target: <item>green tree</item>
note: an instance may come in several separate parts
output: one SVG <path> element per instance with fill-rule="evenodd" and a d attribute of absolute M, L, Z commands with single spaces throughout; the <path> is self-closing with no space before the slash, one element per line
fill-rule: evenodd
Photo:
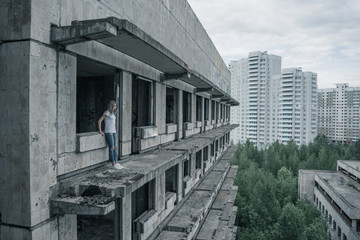
<path fill-rule="evenodd" d="M 279 233 L 278 239 L 281 240 L 299 240 L 304 238 L 305 222 L 305 218 L 303 212 L 291 203 L 287 203 L 284 207 L 280 216 L 278 220 L 278 235 Z"/>

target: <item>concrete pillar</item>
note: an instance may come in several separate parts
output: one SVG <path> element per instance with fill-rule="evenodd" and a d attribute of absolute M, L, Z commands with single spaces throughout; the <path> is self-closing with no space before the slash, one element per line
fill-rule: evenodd
<path fill-rule="evenodd" d="M 166 86 L 161 84 L 157 82 L 155 82 L 155 93 L 154 100 L 155 98 L 154 104 L 155 118 L 154 125 L 157 126 L 158 130 L 158 134 L 164 134 L 166 130 Z"/>
<path fill-rule="evenodd" d="M 177 173 L 178 178 L 177 185 L 177 202 L 180 202 L 182 200 L 183 194 L 183 162 L 181 162 L 178 164 Z"/>
<path fill-rule="evenodd" d="M 166 177 L 165 172 L 163 172 L 156 177 L 155 182 L 155 189 L 154 187 L 155 193 L 154 192 L 155 209 L 156 211 L 160 212 L 165 209 L 165 195 Z"/>
<path fill-rule="evenodd" d="M 202 110 L 201 115 L 202 123 L 201 132 L 204 132 L 205 130 L 205 101 L 204 97 L 201 97 Z"/>
<path fill-rule="evenodd" d="M 197 109 L 196 102 L 196 95 L 192 93 L 191 96 L 192 102 L 191 117 L 191 123 L 192 121 L 194 128 L 196 125 L 196 107 Z"/>
<path fill-rule="evenodd" d="M 114 222 L 115 226 L 115 240 L 125 240 L 132 239 L 132 215 L 131 211 L 132 207 L 131 208 L 132 196 L 130 192 L 129 194 L 128 194 L 122 198 L 118 198 L 116 199 L 115 220 Z"/>
<path fill-rule="evenodd" d="M 176 104 L 177 104 L 177 124 L 178 130 L 176 136 L 176 140 L 182 139 L 183 135 L 183 92 L 182 90 L 178 90 L 177 93 L 177 100 L 178 100 Z"/>
<path fill-rule="evenodd" d="M 119 112 L 121 113 L 119 117 L 119 130 L 118 128 L 119 136 L 119 152 L 120 158 L 127 157 L 131 152 L 132 128 L 132 74 L 129 72 L 123 71 L 120 73 L 121 77 L 120 84 L 119 107 Z"/>

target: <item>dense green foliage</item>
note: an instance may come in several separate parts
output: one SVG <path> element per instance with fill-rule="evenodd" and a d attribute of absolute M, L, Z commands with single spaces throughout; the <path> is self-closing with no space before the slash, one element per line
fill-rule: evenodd
<path fill-rule="evenodd" d="M 239 165 L 239 170 L 234 183 L 239 187 L 235 204 L 238 208 L 236 223 L 239 227 L 237 237 L 239 239 L 270 240 L 268 239 L 293 240 L 328 239 L 325 226 L 321 218 L 320 214 L 313 205 L 304 200 L 297 199 L 297 175 L 299 169 L 312 169 L 335 170 L 337 160 L 342 159 L 351 160 L 360 159 L 360 141 L 348 146 L 331 144 L 325 136 L 317 136 L 313 143 L 299 147 L 293 142 L 284 145 L 277 142 L 271 145 L 268 149 L 259 151 L 253 144 L 248 141 L 245 145 L 240 145 L 232 164 Z"/>

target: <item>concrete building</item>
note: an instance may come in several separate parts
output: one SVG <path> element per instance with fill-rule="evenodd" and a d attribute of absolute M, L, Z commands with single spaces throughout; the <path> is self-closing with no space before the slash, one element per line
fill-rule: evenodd
<path fill-rule="evenodd" d="M 360 87 L 351 87 L 347 84 L 336 84 L 336 88 L 323 89 L 319 89 L 318 96 L 318 114 L 317 119 L 318 133 L 325 135 L 333 142 L 342 144 L 355 142 L 356 140 L 360 139 Z"/>
<path fill-rule="evenodd" d="M 231 124 L 239 124 L 239 127 L 235 128 L 231 133 L 231 138 L 235 144 L 240 143 L 238 142 L 244 143 L 246 140 L 246 136 L 247 126 L 246 122 L 247 102 L 247 94 L 248 60 L 249 59 L 245 58 L 238 61 L 230 61 L 229 67 L 231 74 L 231 94 L 233 98 L 237 99 L 239 105 L 231 108 Z"/>
<path fill-rule="evenodd" d="M 278 121 L 277 126 L 278 130 L 277 135 L 277 139 L 282 143 L 287 143 L 290 139 L 294 140 L 297 145 L 306 144 L 310 143 L 316 136 L 317 132 L 316 116 L 317 104 L 317 74 L 312 72 L 303 72 L 301 68 L 290 68 L 288 69 L 283 69 L 281 74 L 278 78 L 279 84 L 279 99 L 274 106 L 277 105 L 278 113 Z"/>
<path fill-rule="evenodd" d="M 234 238 L 234 210 L 232 206 L 236 190 L 231 187 L 235 170 L 228 164 L 235 150 L 228 151 L 231 130 L 237 125 L 230 125 L 230 106 L 239 104 L 230 95 L 230 72 L 186 0 L 172 1 L 157 0 L 143 1 L 54 0 L 22 1 L 4 0 L 0 5 L 0 102 L 3 110 L 0 119 L 0 239 L 154 239 L 168 233 L 168 239 L 188 239 L 207 235 L 199 228 L 212 208 L 220 219 L 217 223 L 222 230 L 229 229 L 223 236 Z M 108 149 L 105 139 L 98 131 L 96 124 L 110 99 L 115 99 L 119 107 L 117 114 L 118 152 L 124 170 L 113 169 L 108 161 Z M 191 218 L 175 217 L 187 201 L 201 203 L 196 211 L 192 211 Z M 174 218 L 186 227 L 178 227 L 170 222 Z M 226 192 L 216 201 L 218 192 Z M 223 181 L 227 189 L 220 188 Z M 206 229 L 218 229 L 213 226 Z"/>
<path fill-rule="evenodd" d="M 299 197 L 307 199 L 315 205 L 323 215 L 328 224 L 329 233 L 331 234 L 331 239 L 354 240 L 360 240 L 360 161 L 348 161 L 338 160 L 337 165 L 337 172 L 327 171 L 305 170 L 299 170 L 299 181 L 298 188 Z"/>
<path fill-rule="evenodd" d="M 232 88 L 232 96 L 239 101 L 240 105 L 232 110 L 233 112 L 232 121 L 240 125 L 240 133 L 235 131 L 233 138 L 234 142 L 244 143 L 248 138 L 260 148 L 264 147 L 268 144 L 266 136 L 269 130 L 269 122 L 266 120 L 270 110 L 269 102 L 270 98 L 269 91 L 271 76 L 277 74 L 281 74 L 281 57 L 263 52 L 257 51 L 259 52 L 250 52 L 248 58 L 242 59 L 239 61 L 232 61 L 230 65 Z"/>

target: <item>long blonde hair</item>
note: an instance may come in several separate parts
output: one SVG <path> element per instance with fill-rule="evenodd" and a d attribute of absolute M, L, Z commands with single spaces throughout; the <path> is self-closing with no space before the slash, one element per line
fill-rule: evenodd
<path fill-rule="evenodd" d="M 115 102 L 117 101 L 111 100 L 108 105 L 107 111 L 109 111 L 112 115 L 115 111 L 116 113 L 116 110 L 114 110 L 114 105 L 118 103 Z"/>

